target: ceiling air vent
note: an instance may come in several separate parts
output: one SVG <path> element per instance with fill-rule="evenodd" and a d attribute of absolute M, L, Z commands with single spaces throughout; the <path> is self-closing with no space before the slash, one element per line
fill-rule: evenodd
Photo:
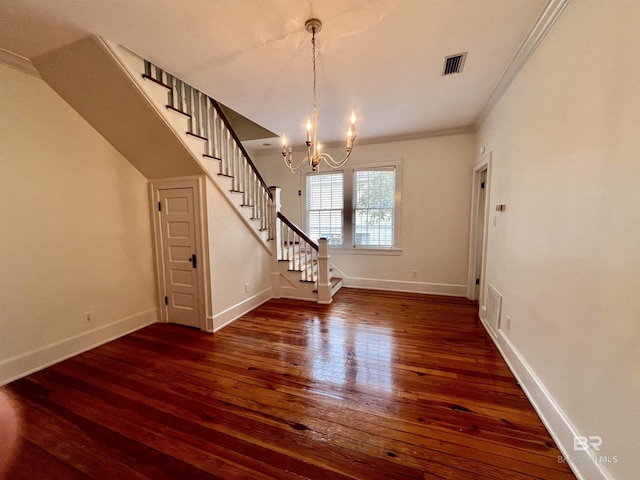
<path fill-rule="evenodd" d="M 458 54 L 445 57 L 443 72 L 442 76 L 458 73 L 462 71 L 466 58 L 467 52 Z"/>

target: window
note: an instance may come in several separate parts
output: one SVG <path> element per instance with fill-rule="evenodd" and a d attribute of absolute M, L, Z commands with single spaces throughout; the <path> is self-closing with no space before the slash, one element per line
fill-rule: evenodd
<path fill-rule="evenodd" d="M 377 169 L 355 170 L 354 175 L 354 231 L 353 246 L 367 246 L 394 247 L 395 168 L 379 168 Z"/>
<path fill-rule="evenodd" d="M 306 176 L 307 206 L 307 231 L 310 237 L 315 241 L 322 237 L 327 238 L 329 246 L 340 246 L 343 242 L 343 172 L 337 172 L 331 173 L 310 175 Z"/>
<path fill-rule="evenodd" d="M 399 255 L 401 251 L 400 242 L 401 196 L 402 160 L 389 162 L 355 165 L 342 171 L 325 173 L 309 173 L 306 177 L 306 213 L 308 234 L 314 241 L 321 237 L 327 238 L 331 247 L 341 249 L 341 253 L 366 253 L 388 255 Z"/>

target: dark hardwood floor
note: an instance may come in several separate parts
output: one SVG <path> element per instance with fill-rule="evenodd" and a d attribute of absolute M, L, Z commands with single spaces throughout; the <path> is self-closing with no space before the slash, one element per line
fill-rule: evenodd
<path fill-rule="evenodd" d="M 22 449 L 8 477 L 12 479 L 139 478 L 168 479 L 228 478 L 329 479 L 575 479 L 565 463 L 556 460 L 561 455 L 478 320 L 476 304 L 462 299 L 342 288 L 331 306 L 288 300 L 272 300 L 213 335 L 174 325 L 156 324 L 8 385 L 22 407 L 24 422 Z"/>

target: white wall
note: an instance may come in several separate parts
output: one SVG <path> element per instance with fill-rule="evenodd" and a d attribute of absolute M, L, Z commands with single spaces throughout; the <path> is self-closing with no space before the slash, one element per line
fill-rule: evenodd
<path fill-rule="evenodd" d="M 41 80 L 0 64 L 0 222 L 2 229 L 0 242 L 0 384 L 157 320 L 150 223 L 146 182 L 140 173 Z M 92 324 L 84 324 L 84 312 L 92 312 Z"/>
<path fill-rule="evenodd" d="M 490 215 L 497 216 L 497 225 L 489 230 L 487 280 L 504 295 L 503 314 L 511 316 L 511 329 L 499 337 L 507 355 L 529 367 L 534 374 L 528 387 L 535 392 L 535 376 L 542 384 L 542 409 L 548 408 L 552 425 L 554 402 L 572 432 L 584 436 L 600 436 L 604 440 L 599 455 L 617 457 L 617 463 L 591 462 L 581 466 L 585 478 L 636 479 L 640 470 L 640 457 L 637 452 L 640 429 L 640 292 L 640 152 L 640 2 L 622 1 L 610 2 L 572 1 L 531 59 L 480 128 L 478 135 L 479 144 L 494 152 Z M 566 452 L 574 455 L 571 435 L 564 436 Z M 496 215 L 495 204 L 506 203 L 506 211 Z M 562 425 L 551 426 L 562 432 Z"/>
<path fill-rule="evenodd" d="M 267 300 L 271 297 L 271 254 L 249 229 L 211 180 L 207 179 L 206 185 L 211 289 L 212 317 L 207 319 L 208 325 L 217 330 Z M 245 284 L 249 284 L 247 293 L 245 289 Z"/>
<path fill-rule="evenodd" d="M 402 251 L 400 255 L 377 255 L 362 253 L 342 253 L 338 250 L 331 250 L 331 261 L 339 270 L 336 275 L 346 274 L 345 285 L 459 295 L 466 295 L 470 199 L 473 163 L 476 144 L 475 134 L 459 134 L 406 141 L 356 146 L 347 166 L 368 163 L 402 160 Z M 284 167 L 281 153 L 255 156 L 257 166 L 268 184 L 282 186 L 282 212 L 304 229 L 306 223 L 302 217 L 304 197 L 304 176 L 294 176 Z M 336 157 L 344 154 L 343 148 L 328 151 Z M 297 195 L 297 190 L 302 190 L 302 197 Z M 416 279 L 412 274 L 413 269 L 417 271 Z M 299 151 L 298 157 L 305 156 Z"/>

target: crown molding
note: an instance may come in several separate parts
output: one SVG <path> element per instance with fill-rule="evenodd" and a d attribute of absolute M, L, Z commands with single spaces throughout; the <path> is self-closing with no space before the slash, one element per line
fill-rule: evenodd
<path fill-rule="evenodd" d="M 547 34 L 570 0 L 549 0 L 543 11 L 516 53 L 483 107 L 474 125 L 477 129 L 495 106 L 516 77 Z"/>
<path fill-rule="evenodd" d="M 38 71 L 30 60 L 22 56 L 7 50 L 0 48 L 0 64 L 2 64 L 10 67 L 38 78 L 42 78 Z"/>
<path fill-rule="evenodd" d="M 357 146 L 409 141 L 437 137 L 475 133 L 477 129 L 472 125 L 465 126 L 447 129 L 416 132 L 407 134 L 384 136 L 367 138 L 362 140 L 358 139 L 357 144 L 354 143 L 354 151 L 357 150 Z M 251 155 L 261 155 L 277 153 L 281 153 L 281 147 L 257 148 L 249 148 L 245 147 Z M 322 143 L 323 150 L 334 148 L 344 147 L 344 141 L 339 141 L 335 142 Z M 302 145 L 292 146 L 292 152 L 307 152 L 307 147 Z M 277 142 L 280 138 L 275 138 L 273 142 Z"/>
<path fill-rule="evenodd" d="M 469 125 L 465 126 L 438 130 L 432 130 L 412 133 L 396 135 L 376 137 L 364 139 L 358 142 L 359 145 L 379 144 L 384 143 L 399 142 L 424 139 L 429 138 L 464 134 L 475 133 L 476 131 L 474 125 Z M 342 143 L 336 144 L 336 146 L 341 146 L 345 143 L 343 141 Z"/>

